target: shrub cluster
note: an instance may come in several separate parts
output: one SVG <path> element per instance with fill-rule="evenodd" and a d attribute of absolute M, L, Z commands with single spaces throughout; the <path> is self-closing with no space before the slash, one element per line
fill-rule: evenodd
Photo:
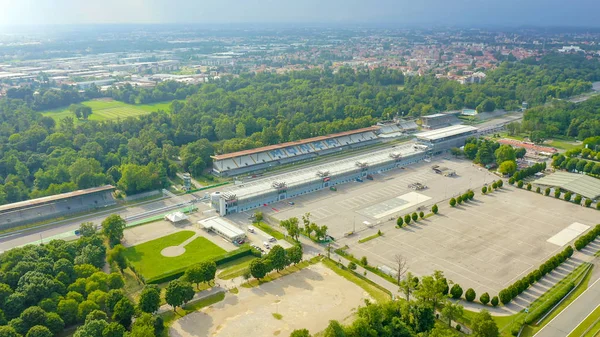
<path fill-rule="evenodd" d="M 512 178 L 514 178 L 513 182 L 521 180 L 525 178 L 533 175 L 546 169 L 546 164 L 547 163 L 543 162 L 541 163 L 537 163 L 529 167 L 519 171 L 515 172 Z"/>
<path fill-rule="evenodd" d="M 574 245 L 577 250 L 580 250 L 584 248 L 588 244 L 596 239 L 600 233 L 600 224 L 598 224 L 590 231 L 583 236 L 576 240 Z"/>
<path fill-rule="evenodd" d="M 527 289 L 531 285 L 556 268 L 573 254 L 573 249 L 571 246 L 567 246 L 562 252 L 556 255 L 541 265 L 538 269 L 533 271 L 507 288 L 500 291 L 499 296 L 500 301 L 504 304 L 508 304 L 513 299 Z"/>
<path fill-rule="evenodd" d="M 526 317 L 524 322 L 527 324 L 530 324 L 538 319 L 551 308 L 555 305 L 571 291 L 575 286 L 573 282 L 571 282 L 563 286 L 551 297 L 546 300 L 529 313 Z"/>

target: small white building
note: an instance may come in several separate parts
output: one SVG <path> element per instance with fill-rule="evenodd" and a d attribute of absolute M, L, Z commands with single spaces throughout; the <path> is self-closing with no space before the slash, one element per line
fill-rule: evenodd
<path fill-rule="evenodd" d="M 228 240 L 232 242 L 246 237 L 245 232 L 224 218 L 217 216 L 215 216 L 210 218 L 198 221 L 198 224 L 203 228 L 208 231 L 212 231 L 218 234 Z"/>

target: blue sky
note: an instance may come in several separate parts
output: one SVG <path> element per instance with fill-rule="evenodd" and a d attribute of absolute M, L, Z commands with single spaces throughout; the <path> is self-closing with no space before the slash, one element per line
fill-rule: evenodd
<path fill-rule="evenodd" d="M 491 25 L 514 26 L 526 25 L 547 26 L 599 26 L 600 0 L 385 0 L 234 0 L 31 0 L 0 0 L 0 24 L 6 25 L 25 24 L 75 24 L 98 23 L 301 23 L 380 23 L 404 25 L 421 24 L 479 26 Z"/>

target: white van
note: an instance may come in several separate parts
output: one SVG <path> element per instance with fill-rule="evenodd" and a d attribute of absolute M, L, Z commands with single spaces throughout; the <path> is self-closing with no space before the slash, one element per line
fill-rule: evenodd
<path fill-rule="evenodd" d="M 277 241 L 274 237 L 270 236 L 268 238 L 269 243 L 270 242 L 276 242 Z"/>
<path fill-rule="evenodd" d="M 254 227 L 250 226 L 248 226 L 248 232 L 253 233 L 255 233 L 255 231 Z"/>
<path fill-rule="evenodd" d="M 270 244 L 267 242 L 263 242 L 263 244 L 266 249 L 270 249 Z"/>

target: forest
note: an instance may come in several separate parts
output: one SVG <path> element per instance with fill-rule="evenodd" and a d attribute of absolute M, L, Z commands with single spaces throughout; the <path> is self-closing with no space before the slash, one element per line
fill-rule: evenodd
<path fill-rule="evenodd" d="M 489 73 L 485 83 L 464 85 L 432 76 L 404 77 L 400 71 L 386 68 L 362 69 L 341 68 L 334 72 L 328 68 L 277 74 L 266 73 L 244 74 L 194 86 L 173 82 L 162 82 L 152 89 L 125 86 L 102 92 L 93 87 L 81 93 L 69 87 L 58 90 L 45 87 L 10 89 L 0 103 L 0 204 L 8 203 L 111 183 L 128 195 L 167 186 L 178 171 L 187 171 L 198 177 L 212 164 L 210 156 L 216 153 L 225 153 L 369 126 L 395 115 L 419 116 L 435 112 L 468 107 L 480 110 L 515 109 L 525 100 L 533 107 L 557 98 L 579 94 L 590 89 L 592 81 L 600 80 L 600 62 L 568 55 L 538 60 L 533 63 L 505 62 Z M 145 116 L 108 121 L 86 121 L 76 124 L 73 118 L 65 118 L 57 122 L 40 114 L 41 110 L 66 106 L 89 99 L 106 96 L 130 103 L 147 103 L 172 100 L 169 112 L 160 111 Z M 582 104 L 569 106 L 569 114 L 559 111 L 553 113 L 545 110 L 564 103 L 560 101 L 553 105 L 531 109 L 526 115 L 524 126 L 549 131 L 546 125 L 555 126 L 567 136 L 580 137 L 598 133 L 600 98 Z M 566 56 L 568 67 L 558 67 Z"/>

